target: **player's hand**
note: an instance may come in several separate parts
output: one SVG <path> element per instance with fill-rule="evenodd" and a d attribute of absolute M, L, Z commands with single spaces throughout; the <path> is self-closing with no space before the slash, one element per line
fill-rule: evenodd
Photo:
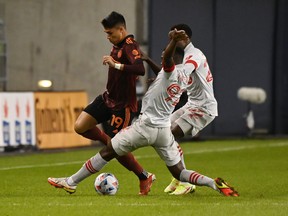
<path fill-rule="evenodd" d="M 171 40 L 175 40 L 177 42 L 182 40 L 186 40 L 189 39 L 189 38 L 185 32 L 184 30 L 180 30 L 174 29 L 175 30 L 171 30 L 168 34 L 168 35 Z"/>
<path fill-rule="evenodd" d="M 103 56 L 103 65 L 107 65 L 111 67 L 115 67 L 115 63 L 119 63 L 110 56 Z"/>

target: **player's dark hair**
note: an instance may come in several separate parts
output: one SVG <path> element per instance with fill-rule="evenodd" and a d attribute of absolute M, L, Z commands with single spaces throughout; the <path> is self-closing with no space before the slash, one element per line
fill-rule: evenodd
<path fill-rule="evenodd" d="M 173 26 L 169 29 L 172 30 L 174 30 L 176 28 L 178 30 L 184 30 L 188 37 L 191 39 L 192 35 L 192 31 L 190 27 L 188 25 L 184 24 L 178 24 Z"/>
<path fill-rule="evenodd" d="M 106 17 L 101 21 L 103 22 L 101 22 L 104 28 L 112 28 L 119 24 L 123 25 L 126 29 L 126 24 L 124 16 L 114 11 L 112 12 Z"/>

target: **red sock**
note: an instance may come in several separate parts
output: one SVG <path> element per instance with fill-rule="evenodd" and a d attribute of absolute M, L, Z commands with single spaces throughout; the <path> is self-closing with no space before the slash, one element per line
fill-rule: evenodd
<path fill-rule="evenodd" d="M 91 139 L 89 140 L 99 141 L 106 145 L 107 145 L 108 142 L 111 138 L 105 133 L 97 127 L 95 127 L 81 134 L 83 136 L 86 138 Z"/>
<path fill-rule="evenodd" d="M 141 176 L 144 170 L 142 167 L 135 158 L 132 154 L 133 153 L 128 153 L 128 154 L 123 156 L 117 157 L 118 162 L 130 171 L 132 171 L 139 177 L 140 174 Z"/>

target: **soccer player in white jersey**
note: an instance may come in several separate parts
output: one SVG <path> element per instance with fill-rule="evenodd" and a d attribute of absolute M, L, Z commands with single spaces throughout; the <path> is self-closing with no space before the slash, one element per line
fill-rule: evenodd
<path fill-rule="evenodd" d="M 184 67 L 186 71 L 191 73 L 190 78 L 190 82 L 187 88 L 188 101 L 185 105 L 172 114 L 171 119 L 172 125 L 171 130 L 176 139 L 188 134 L 195 136 L 200 131 L 213 121 L 218 114 L 217 106 L 217 102 L 214 96 L 213 85 L 213 78 L 206 58 L 202 51 L 194 47 L 191 41 L 192 31 L 188 25 L 184 24 L 179 24 L 172 27 L 170 29 L 184 30 L 189 37 L 180 42 L 181 46 L 184 48 L 185 54 L 183 61 Z M 183 183 L 172 177 L 172 182 L 165 188 L 164 192 L 180 194 L 192 187 L 189 183 Z"/>
<path fill-rule="evenodd" d="M 183 195 L 185 194 L 194 192 L 196 188 L 196 186 L 187 182 L 181 182 L 179 181 L 173 177 L 172 178 L 172 182 L 165 188 L 164 192 L 168 193 L 171 195 Z M 142 52 L 141 53 L 141 57 L 150 67 L 156 76 L 158 75 L 158 74 L 161 70 L 161 66 L 160 66 L 151 59 L 146 53 Z M 183 162 L 184 167 L 185 165 L 183 153 L 183 152 L 180 146 L 178 146 L 179 151 L 181 156 Z M 186 93 L 186 95 L 184 101 L 186 99 L 187 93 L 185 92 L 183 92 L 183 93 L 177 106 L 178 106 L 181 101 L 182 96 L 184 96 L 184 93 Z M 163 56 L 164 51 L 163 51 L 161 57 L 162 60 Z M 153 80 L 156 78 L 152 78 L 147 81 Z M 175 107 L 174 112 L 176 108 L 176 107 Z"/>
<path fill-rule="evenodd" d="M 183 65 L 175 66 L 174 62 L 177 58 L 173 59 L 174 52 L 178 41 L 182 40 L 187 37 L 184 31 L 179 31 L 173 30 L 171 34 L 171 39 L 164 53 L 163 64 L 163 68 L 155 80 L 150 86 L 144 97 L 140 117 L 132 125 L 121 130 L 111 141 L 108 145 L 104 147 L 94 156 L 88 160 L 89 166 L 89 171 L 86 165 L 82 166 L 78 172 L 67 178 L 48 178 L 48 180 L 56 182 L 55 187 L 62 188 L 70 193 L 75 193 L 77 184 L 94 173 L 98 172 L 112 159 L 145 146 L 152 146 L 165 162 L 169 170 L 174 177 L 182 181 L 192 183 L 197 185 L 209 187 L 227 196 L 238 196 L 238 193 L 231 187 L 225 184 L 221 177 L 214 180 L 208 177 L 191 170 L 184 168 L 177 146 L 177 142 L 175 141 L 170 128 L 170 116 L 183 90 L 189 79 L 186 72 L 183 68 Z"/>

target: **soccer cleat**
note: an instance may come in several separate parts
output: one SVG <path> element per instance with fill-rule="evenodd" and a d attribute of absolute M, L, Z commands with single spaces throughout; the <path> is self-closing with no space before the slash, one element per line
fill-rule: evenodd
<path fill-rule="evenodd" d="M 65 190 L 66 191 L 71 194 L 76 192 L 76 187 L 78 186 L 71 186 L 67 183 L 67 179 L 69 178 L 55 178 L 49 177 L 48 179 L 48 183 L 53 186 L 57 188 L 61 188 Z"/>
<path fill-rule="evenodd" d="M 180 181 L 179 181 L 175 178 L 172 177 L 172 181 L 171 182 L 164 190 L 165 193 L 170 193 L 176 190 L 177 186 L 179 185 Z"/>
<path fill-rule="evenodd" d="M 150 173 L 148 173 L 148 178 L 144 180 L 140 180 L 140 190 L 139 195 L 148 195 L 149 192 L 152 186 L 153 181 L 157 180 L 156 179 L 156 176 L 154 174 Z"/>
<path fill-rule="evenodd" d="M 221 193 L 225 196 L 231 196 L 238 197 L 239 195 L 239 194 L 236 190 L 235 191 L 233 187 L 229 186 L 227 182 L 226 182 L 221 178 L 217 178 L 214 180 L 216 185 L 220 192 Z"/>
<path fill-rule="evenodd" d="M 169 194 L 174 195 L 183 195 L 191 192 L 191 193 L 195 191 L 196 187 L 195 185 L 188 183 L 180 182 L 179 184 L 174 191 Z"/>

